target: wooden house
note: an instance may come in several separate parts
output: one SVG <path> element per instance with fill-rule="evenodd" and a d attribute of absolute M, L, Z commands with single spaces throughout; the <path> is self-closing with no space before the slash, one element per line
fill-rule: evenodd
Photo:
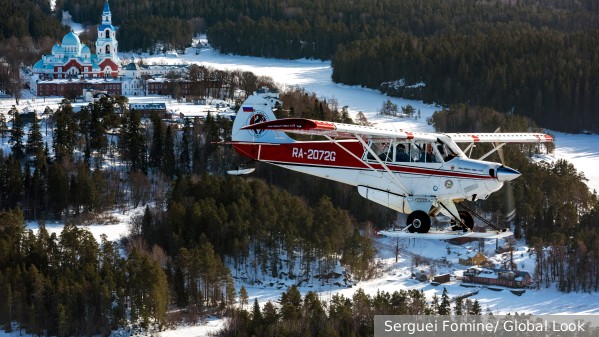
<path fill-rule="evenodd" d="M 440 284 L 449 282 L 450 280 L 450 274 L 440 274 L 442 275 L 437 275 L 433 276 L 433 282 L 436 282 Z"/>
<path fill-rule="evenodd" d="M 488 258 L 483 254 L 479 252 L 472 252 L 468 254 L 463 258 L 459 258 L 459 263 L 464 265 L 473 266 L 480 266 L 487 265 L 489 262 Z"/>

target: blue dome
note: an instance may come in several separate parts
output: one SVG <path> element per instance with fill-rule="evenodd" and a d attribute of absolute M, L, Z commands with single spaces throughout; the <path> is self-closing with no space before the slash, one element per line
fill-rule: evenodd
<path fill-rule="evenodd" d="M 86 45 L 84 45 L 81 50 L 81 54 L 90 54 L 91 52 L 90 48 Z"/>
<path fill-rule="evenodd" d="M 64 51 L 62 47 L 60 45 L 56 44 L 55 44 L 52 49 L 52 53 L 53 55 L 56 54 L 62 54 Z"/>
<path fill-rule="evenodd" d="M 43 60 L 38 61 L 36 64 L 35 64 L 33 68 L 36 69 L 42 69 L 44 68 L 44 64 Z"/>
<path fill-rule="evenodd" d="M 77 46 L 80 44 L 80 40 L 78 36 L 73 32 L 71 32 L 69 33 L 63 37 L 62 44 L 62 46 Z"/>
<path fill-rule="evenodd" d="M 134 71 L 139 70 L 139 66 L 135 63 L 134 62 L 130 62 L 125 68 L 125 70 L 129 70 Z"/>

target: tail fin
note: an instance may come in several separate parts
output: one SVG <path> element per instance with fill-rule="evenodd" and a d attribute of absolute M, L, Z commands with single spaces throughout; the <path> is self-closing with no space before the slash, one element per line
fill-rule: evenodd
<path fill-rule="evenodd" d="M 233 123 L 232 134 L 232 141 L 266 143 L 290 143 L 295 141 L 282 131 L 262 130 L 239 130 L 244 126 L 277 119 L 273 113 L 273 109 L 278 101 L 278 92 L 270 92 L 266 89 L 261 89 L 246 99 L 242 104 Z"/>

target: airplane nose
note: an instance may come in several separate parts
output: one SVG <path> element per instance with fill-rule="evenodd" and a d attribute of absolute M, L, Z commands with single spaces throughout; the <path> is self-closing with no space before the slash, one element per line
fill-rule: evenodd
<path fill-rule="evenodd" d="M 510 181 L 514 179 L 515 179 L 521 175 L 517 170 L 507 167 L 504 166 L 500 166 L 496 171 L 496 177 L 498 181 L 503 182 Z"/>

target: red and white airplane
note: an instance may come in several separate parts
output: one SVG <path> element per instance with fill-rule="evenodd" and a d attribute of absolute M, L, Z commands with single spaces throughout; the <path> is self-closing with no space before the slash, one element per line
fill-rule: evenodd
<path fill-rule="evenodd" d="M 441 214 L 453 219 L 451 225 L 436 234 L 457 233 L 461 236 L 482 237 L 503 237 L 512 233 L 498 230 L 487 233 L 476 233 L 472 231 L 474 222 L 470 212 L 456 209 L 456 203 L 466 200 L 474 201 L 487 198 L 490 194 L 500 189 L 504 183 L 520 176 L 520 172 L 496 162 L 484 161 L 486 157 L 507 143 L 541 143 L 554 141 L 550 135 L 538 133 L 423 133 L 297 118 L 276 119 L 273 109 L 278 101 L 278 94 L 262 90 L 246 99 L 240 108 L 234 121 L 231 142 L 235 150 L 244 156 L 296 171 L 356 186 L 361 196 L 402 213 L 408 214 L 407 224 L 403 232 L 413 237 L 412 233 L 428 233 L 431 226 L 431 218 Z M 464 153 L 480 142 L 495 143 L 493 150 L 478 159 L 471 159 Z M 288 133 L 324 136 L 327 140 L 311 141 L 297 141 L 289 137 Z M 230 171 L 231 174 L 246 174 L 253 169 Z M 456 143 L 469 144 L 463 151 Z M 442 235 L 436 238 L 447 238 Z"/>

